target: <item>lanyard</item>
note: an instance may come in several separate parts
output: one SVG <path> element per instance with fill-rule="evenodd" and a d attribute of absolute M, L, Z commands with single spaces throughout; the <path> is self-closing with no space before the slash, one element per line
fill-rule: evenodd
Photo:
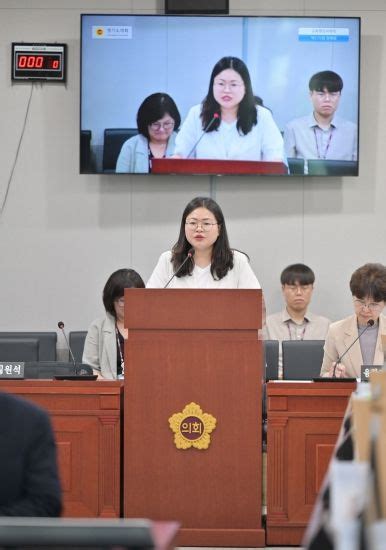
<path fill-rule="evenodd" d="M 317 154 L 318 159 L 326 159 L 332 138 L 333 129 L 332 129 L 330 125 L 328 140 L 324 150 L 321 155 L 321 151 L 319 147 L 318 137 L 317 134 L 316 129 L 314 126 L 313 128 L 315 139 Z M 322 146 L 322 138 L 320 141 L 320 145 Z"/>
<path fill-rule="evenodd" d="M 295 338 L 292 338 L 292 335 L 290 327 L 291 322 L 287 322 L 287 326 L 290 340 L 304 340 L 304 337 L 306 330 L 307 325 L 305 324 L 301 333 L 300 338 L 297 338 L 296 335 L 296 327 L 295 330 Z"/>
<path fill-rule="evenodd" d="M 119 351 L 121 364 L 122 372 L 121 376 L 123 377 L 124 375 L 124 359 L 122 351 L 121 344 L 119 337 L 119 332 L 117 326 L 115 326 L 116 335 L 117 345 Z"/>

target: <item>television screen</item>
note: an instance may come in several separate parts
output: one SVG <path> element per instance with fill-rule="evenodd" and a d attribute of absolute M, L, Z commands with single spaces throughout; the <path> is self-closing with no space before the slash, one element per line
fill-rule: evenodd
<path fill-rule="evenodd" d="M 80 173 L 143 174 L 216 174 L 339 176 L 358 174 L 359 73 L 360 61 L 360 17 L 296 17 L 82 14 L 81 22 Z"/>

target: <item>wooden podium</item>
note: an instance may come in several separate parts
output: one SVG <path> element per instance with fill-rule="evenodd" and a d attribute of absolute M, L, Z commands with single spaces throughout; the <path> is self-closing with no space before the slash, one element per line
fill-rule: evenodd
<path fill-rule="evenodd" d="M 125 325 L 129 330 L 125 345 L 124 438 L 124 517 L 147 517 L 153 520 L 176 520 L 182 524 L 176 544 L 180 546 L 265 546 L 265 535 L 261 521 L 262 456 L 261 432 L 262 343 L 258 341 L 258 330 L 261 325 L 261 290 L 246 290 L 126 289 L 125 294 Z M 193 422 L 182 410 L 193 402 L 205 413 L 215 418 L 216 425 L 209 435 L 210 443 L 207 449 L 175 447 L 175 437 L 185 444 L 193 437 L 196 445 L 205 440 L 207 423 Z M 169 419 L 178 413 L 184 418 L 175 436 L 169 424 Z"/>
<path fill-rule="evenodd" d="M 268 444 L 267 449 L 267 545 L 300 545 L 335 445 L 350 395 L 356 389 L 356 382 L 268 382 L 267 387 Z"/>
<path fill-rule="evenodd" d="M 256 174 L 277 175 L 284 175 L 288 173 L 287 167 L 283 162 L 263 161 L 222 160 L 208 159 L 194 159 L 154 158 L 152 161 L 152 173 L 157 174 L 196 174 L 219 175 L 225 174 L 232 175 L 252 175 Z"/>

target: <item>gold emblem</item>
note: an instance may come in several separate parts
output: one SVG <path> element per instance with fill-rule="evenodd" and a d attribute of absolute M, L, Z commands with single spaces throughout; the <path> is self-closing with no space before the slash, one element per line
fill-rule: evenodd
<path fill-rule="evenodd" d="M 198 404 L 192 402 L 186 405 L 182 412 L 173 414 L 169 419 L 169 425 L 174 434 L 174 440 L 175 446 L 179 449 L 187 449 L 191 447 L 202 450 L 208 448 L 211 442 L 210 433 L 216 428 L 216 419 L 210 414 L 204 413 Z"/>

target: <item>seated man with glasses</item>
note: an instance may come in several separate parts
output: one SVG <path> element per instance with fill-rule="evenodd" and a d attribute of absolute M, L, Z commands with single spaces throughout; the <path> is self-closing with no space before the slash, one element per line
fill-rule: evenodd
<path fill-rule="evenodd" d="M 322 159 L 329 159 L 353 161 L 357 161 L 357 125 L 352 122 L 335 116 L 340 102 L 343 85 L 343 80 L 338 74 L 332 71 L 322 71 L 313 75 L 309 82 L 309 93 L 314 112 L 306 116 L 295 119 L 288 123 L 284 132 L 284 144 L 287 158 Z"/>
<path fill-rule="evenodd" d="M 384 358 L 381 335 L 386 335 L 386 316 L 382 313 L 385 306 L 386 294 L 386 266 L 376 263 L 368 263 L 357 269 L 352 275 L 350 282 L 350 288 L 353 298 L 354 314 L 344 319 L 331 324 L 326 337 L 323 362 L 321 370 L 321 376 L 352 377 L 361 378 L 361 365 L 383 365 Z M 345 353 L 342 363 L 337 360 Z M 359 339 L 353 343 L 359 335 Z"/>
<path fill-rule="evenodd" d="M 282 291 L 285 302 L 285 307 L 283 311 L 267 316 L 266 324 L 263 330 L 263 337 L 267 340 L 277 340 L 280 342 L 279 353 L 279 378 L 282 378 L 282 355 L 281 342 L 284 340 L 324 340 L 327 333 L 330 322 L 327 318 L 313 314 L 307 310 L 311 300 L 314 287 L 315 276 L 313 271 L 307 266 L 303 264 L 292 264 L 285 268 L 281 274 L 280 280 L 282 287 Z"/>

